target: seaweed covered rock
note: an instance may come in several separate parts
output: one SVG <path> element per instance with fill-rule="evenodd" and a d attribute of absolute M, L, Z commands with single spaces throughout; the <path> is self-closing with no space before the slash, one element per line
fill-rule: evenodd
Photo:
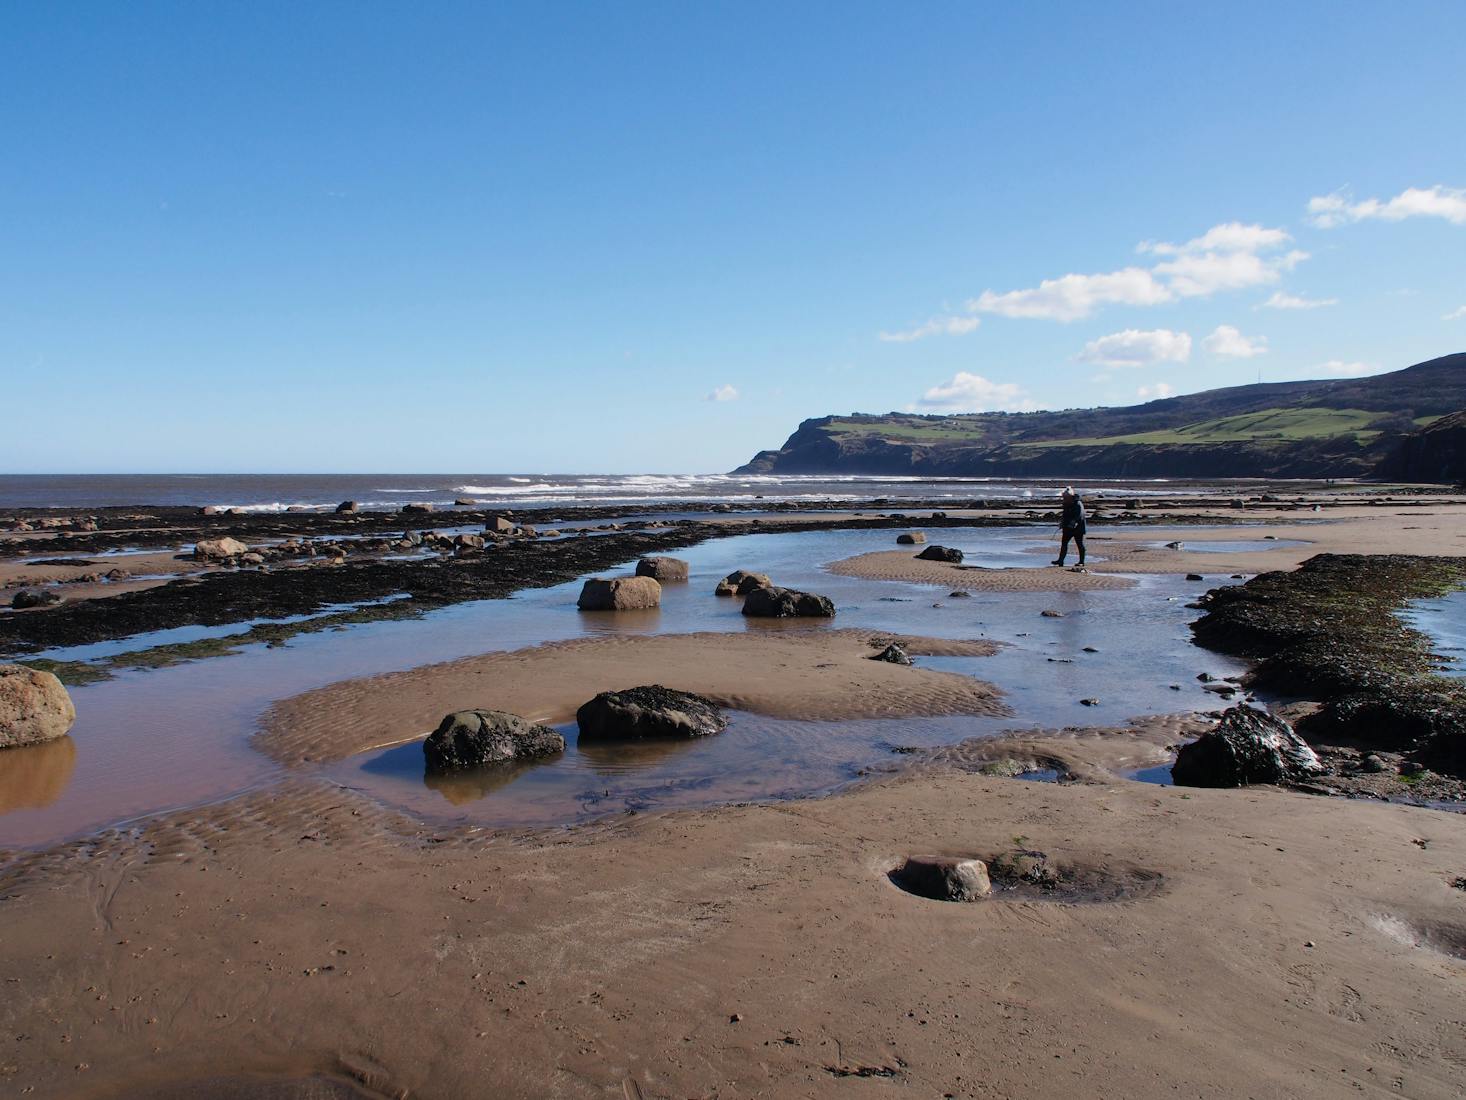
<path fill-rule="evenodd" d="M 424 758 L 428 772 L 441 773 L 551 755 L 565 751 L 565 741 L 561 734 L 549 727 L 532 723 L 521 717 L 507 712 L 488 710 L 468 710 L 448 714 L 424 743 Z"/>
<path fill-rule="evenodd" d="M 1285 720 L 1240 703 L 1225 711 L 1215 728 L 1181 749 L 1172 770 L 1172 778 L 1177 785 L 1201 787 L 1226 788 L 1257 784 L 1284 785 L 1308 780 L 1325 770 L 1313 751 Z"/>
<path fill-rule="evenodd" d="M 775 618 L 802 617 L 832 617 L 835 613 L 833 602 L 827 597 L 795 590 L 775 587 L 760 587 L 747 592 L 742 612 L 745 616 Z"/>
<path fill-rule="evenodd" d="M 870 660 L 906 666 L 912 665 L 912 659 L 901 644 L 893 642 L 884 647 L 881 651 L 871 656 Z"/>
<path fill-rule="evenodd" d="M 577 718 L 581 739 L 627 740 L 700 737 L 719 733 L 727 727 L 727 718 L 715 703 L 701 696 L 656 685 L 648 685 L 617 691 L 604 691 L 578 709 Z"/>
<path fill-rule="evenodd" d="M 53 674 L 19 665 L 3 664 L 0 668 L 0 749 L 36 744 L 56 739 L 66 734 L 75 721 L 76 714 L 73 702 L 58 678 Z"/>
<path fill-rule="evenodd" d="M 960 549 L 934 545 L 929 545 L 915 556 L 921 560 L 937 561 L 954 564 L 960 564 L 963 560 L 964 555 Z"/>

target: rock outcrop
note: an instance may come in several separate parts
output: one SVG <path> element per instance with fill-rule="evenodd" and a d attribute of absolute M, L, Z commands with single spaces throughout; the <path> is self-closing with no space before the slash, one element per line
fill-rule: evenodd
<path fill-rule="evenodd" d="M 827 597 L 795 590 L 776 587 L 758 587 L 747 592 L 742 612 L 745 616 L 777 618 L 798 617 L 832 617 L 835 613 L 833 602 Z"/>
<path fill-rule="evenodd" d="M 644 576 L 605 578 L 593 578 L 585 582 L 578 600 L 578 607 L 582 610 L 608 610 L 617 611 L 659 608 L 661 595 L 661 584 L 653 578 Z"/>
<path fill-rule="evenodd" d="M 649 685 L 617 691 L 603 692 L 579 708 L 577 718 L 581 739 L 625 740 L 636 739 L 694 738 L 719 733 L 727 727 L 727 718 L 716 704 L 701 696 L 656 685 Z"/>
<path fill-rule="evenodd" d="M 224 537 L 217 539 L 208 539 L 197 541 L 192 555 L 198 560 L 219 560 L 237 556 L 248 552 L 249 548 L 246 544 L 231 537 Z"/>
<path fill-rule="evenodd" d="M 76 714 L 73 702 L 58 678 L 50 673 L 12 664 L 0 665 L 0 750 L 50 741 L 65 735 L 74 723 Z"/>
<path fill-rule="evenodd" d="M 1309 780 L 1325 769 L 1312 750 L 1286 721 L 1244 704 L 1240 704 L 1225 711 L 1215 728 L 1181 749 L 1171 772 L 1176 785 L 1202 787 L 1226 788 L 1257 784 L 1283 785 Z"/>
<path fill-rule="evenodd" d="M 1396 453 L 1382 463 L 1378 471 L 1379 476 L 1398 481 L 1455 484 L 1466 484 L 1466 409 L 1442 417 L 1402 439 Z"/>
<path fill-rule="evenodd" d="M 637 576 L 650 577 L 661 583 L 687 581 L 689 577 L 689 565 L 685 560 L 664 556 L 640 558 L 635 571 Z"/>
<path fill-rule="evenodd" d="M 424 743 L 424 761 L 429 772 L 440 773 L 553 755 L 565 751 L 565 741 L 561 734 L 549 727 L 532 723 L 521 717 L 507 712 L 488 710 L 468 710 L 448 714 Z"/>

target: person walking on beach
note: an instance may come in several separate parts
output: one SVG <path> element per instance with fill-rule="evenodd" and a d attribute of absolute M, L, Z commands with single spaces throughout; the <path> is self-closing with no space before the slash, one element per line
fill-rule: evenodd
<path fill-rule="evenodd" d="M 1086 528 L 1085 510 L 1082 501 L 1076 491 L 1071 487 L 1065 487 L 1061 499 L 1061 547 L 1059 556 L 1052 564 L 1063 567 L 1066 558 L 1070 541 L 1073 540 L 1078 554 L 1077 566 L 1084 566 L 1086 553 L 1084 539 Z"/>

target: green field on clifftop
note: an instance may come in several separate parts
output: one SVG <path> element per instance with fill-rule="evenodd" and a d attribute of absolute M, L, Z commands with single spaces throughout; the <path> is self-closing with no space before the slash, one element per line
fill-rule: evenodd
<path fill-rule="evenodd" d="M 1173 429 L 1098 438 L 1082 438 L 1014 443 L 1016 447 L 1090 446 L 1178 444 L 1218 444 L 1240 442 L 1294 441 L 1330 437 L 1349 436 L 1362 445 L 1379 435 L 1368 426 L 1381 417 L 1378 413 L 1355 409 L 1297 408 L 1292 409 L 1272 409 L 1209 420 Z"/>

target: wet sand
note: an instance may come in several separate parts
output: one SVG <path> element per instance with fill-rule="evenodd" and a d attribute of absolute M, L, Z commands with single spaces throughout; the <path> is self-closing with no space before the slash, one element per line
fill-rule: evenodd
<path fill-rule="evenodd" d="M 971 677 L 874 661 L 869 658 L 894 637 L 865 631 L 801 628 L 772 623 L 749 634 L 707 633 L 584 639 L 476 657 L 333 685 L 277 704 L 265 715 L 256 746 L 281 763 L 325 762 L 426 735 L 447 712 L 475 708 L 506 710 L 538 722 L 556 723 L 570 720 L 578 707 L 600 692 L 653 683 L 706 695 L 723 706 L 781 718 L 827 721 L 867 718 L 1005 713 L 994 688 Z M 912 655 L 983 656 L 995 651 L 992 642 L 904 638 Z"/>
<path fill-rule="evenodd" d="M 959 565 L 916 558 L 912 552 L 904 550 L 880 551 L 859 555 L 833 564 L 828 568 L 835 574 L 878 580 L 945 586 L 955 590 L 979 592 L 1074 592 L 1133 588 L 1134 582 L 1124 577 L 1102 576 L 1069 568 L 986 568 L 973 564 Z"/>
<path fill-rule="evenodd" d="M 5 916 L 4 1083 L 38 1097 L 107 1096 L 230 1073 L 349 1075 L 380 1096 L 851 1096 L 902 1086 L 920 1096 L 1111 1097 L 1459 1096 L 1466 919 L 1450 877 L 1466 867 L 1466 832 L 1455 816 L 1267 791 L 1180 791 L 1121 782 L 1053 786 L 948 772 L 912 776 L 826 800 L 630 818 L 598 826 L 518 836 L 424 829 L 344 790 L 297 784 L 25 861 L 0 880 Z M 1018 843 L 1120 883 L 1149 882 L 1134 899 L 1071 907 L 1035 901 L 935 902 L 902 893 L 885 873 L 911 852 L 989 855 Z"/>

